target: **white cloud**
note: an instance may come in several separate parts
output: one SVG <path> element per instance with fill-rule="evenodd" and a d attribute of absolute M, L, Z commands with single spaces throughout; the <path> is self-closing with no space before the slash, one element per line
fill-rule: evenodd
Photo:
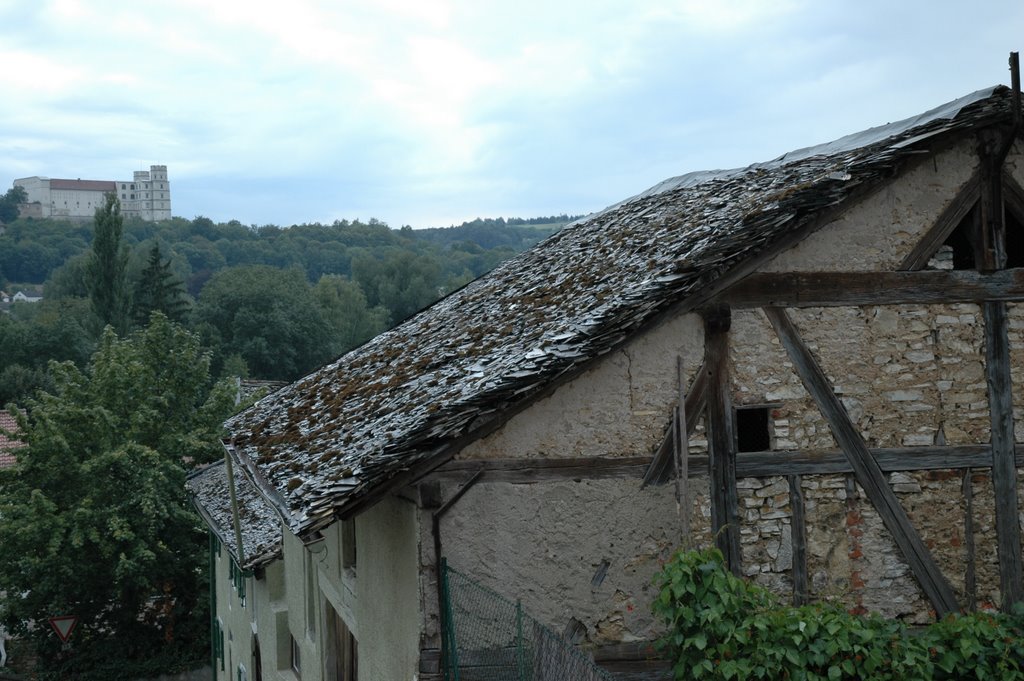
<path fill-rule="evenodd" d="M 258 204 L 280 212 L 245 215 L 257 201 L 198 207 L 194 212 L 247 222 L 293 222 L 356 210 L 363 216 L 423 226 L 442 216 L 575 211 L 601 208 L 672 174 L 708 166 L 740 165 L 913 113 L 1005 77 L 1005 51 L 1018 46 L 1024 9 L 1009 0 L 973 7 L 942 1 L 807 3 L 800 0 L 639 0 L 627 4 L 614 0 L 294 0 L 286 5 L 268 0 L 177 0 L 171 3 L 126 3 L 114 0 L 56 0 L 40 4 L 0 0 L 0 93 L 0 188 L 16 174 L 122 176 L 140 161 L 169 164 L 172 177 L 203 182 L 203 197 L 245 197 L 245 180 L 258 179 L 261 194 L 279 183 L 289 194 Z"/>

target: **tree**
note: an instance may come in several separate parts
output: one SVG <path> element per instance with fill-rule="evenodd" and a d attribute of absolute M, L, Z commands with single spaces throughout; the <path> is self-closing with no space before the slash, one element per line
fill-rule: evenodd
<path fill-rule="evenodd" d="M 340 355 L 354 348 L 385 330 L 388 315 L 387 310 L 381 307 L 370 308 L 362 291 L 359 286 L 345 277 L 334 275 L 323 275 L 314 288 L 313 292 L 330 330 L 330 354 L 332 358 Z"/>
<path fill-rule="evenodd" d="M 19 206 L 27 201 L 27 194 L 24 188 L 16 185 L 10 189 L 0 197 L 0 224 L 5 223 L 9 223 L 18 218 L 19 212 Z"/>
<path fill-rule="evenodd" d="M 208 343 L 218 349 L 221 357 L 237 353 L 243 359 L 254 377 L 269 379 L 292 380 L 332 358 L 328 327 L 303 272 L 297 269 L 283 270 L 267 266 L 248 266 L 223 270 L 212 277 L 202 290 L 193 312 L 192 321 Z"/>
<path fill-rule="evenodd" d="M 120 210 L 120 202 L 114 194 L 108 192 L 104 205 L 96 210 L 94 222 L 94 232 L 90 255 L 86 270 L 86 281 L 94 311 L 103 324 L 112 326 L 117 333 L 126 333 L 128 324 L 129 299 L 127 273 L 128 252 L 122 240 L 123 222 Z"/>
<path fill-rule="evenodd" d="M 183 282 L 175 276 L 171 269 L 171 260 L 163 261 L 158 243 L 154 243 L 150 251 L 148 262 L 137 283 L 133 300 L 135 322 L 141 325 L 145 324 L 153 311 L 161 312 L 173 321 L 180 321 L 189 309 Z"/>
<path fill-rule="evenodd" d="M 55 614 L 71 614 L 80 618 L 75 637 L 76 672 L 82 673 L 85 660 L 106 660 L 118 666 L 105 669 L 105 678 L 148 676 L 130 662 L 155 659 L 167 654 L 196 661 L 204 657 L 206 617 L 203 530 L 184 493 L 186 465 L 217 457 L 219 425 L 232 409 L 234 393 L 226 382 L 211 390 L 209 376 L 210 355 L 201 349 L 198 338 L 156 313 L 149 326 L 122 341 L 108 328 L 91 363 L 83 373 L 70 362 L 50 364 L 52 389 L 27 402 L 27 416 L 19 418 L 26 447 L 18 450 L 18 465 L 0 472 L 0 585 L 0 611 L 7 629 L 37 645 L 40 663 L 53 669 L 59 665 L 58 645 L 41 624 Z"/>

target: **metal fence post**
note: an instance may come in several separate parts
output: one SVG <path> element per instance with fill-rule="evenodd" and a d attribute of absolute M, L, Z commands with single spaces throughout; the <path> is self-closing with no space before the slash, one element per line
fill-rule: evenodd
<path fill-rule="evenodd" d="M 441 621 L 442 649 L 442 658 L 443 676 L 446 681 L 459 681 L 458 649 L 457 645 L 453 612 L 451 601 L 451 592 L 446 558 L 441 558 L 440 588 L 442 595 L 442 610 L 439 614 Z"/>
<path fill-rule="evenodd" d="M 521 600 L 517 598 L 516 603 L 516 653 L 519 681 L 526 681 L 525 664 L 525 654 L 523 636 L 523 614 Z"/>

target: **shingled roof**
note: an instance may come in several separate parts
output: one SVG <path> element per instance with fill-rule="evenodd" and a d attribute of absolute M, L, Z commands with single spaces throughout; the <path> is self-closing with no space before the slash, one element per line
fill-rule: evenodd
<path fill-rule="evenodd" d="M 464 442 L 488 432 L 553 385 L 614 348 L 639 329 L 658 320 L 668 310 L 692 310 L 757 255 L 780 247 L 818 224 L 822 216 L 889 179 L 906 161 L 939 144 L 939 138 L 1010 120 L 1010 95 L 1007 87 L 984 89 L 919 116 L 737 170 L 690 174 L 669 180 L 646 192 L 579 221 L 329 365 L 271 395 L 227 422 L 229 449 L 296 534 L 304 536 L 332 522 L 336 516 L 356 514 L 387 491 L 444 462 Z"/>
<path fill-rule="evenodd" d="M 282 524 L 275 511 L 243 475 L 234 476 L 242 535 L 243 555 L 239 553 L 235 534 L 225 462 L 222 460 L 190 474 L 186 486 L 192 494 L 202 515 L 228 551 L 234 556 L 243 569 L 258 567 L 281 555 Z"/>

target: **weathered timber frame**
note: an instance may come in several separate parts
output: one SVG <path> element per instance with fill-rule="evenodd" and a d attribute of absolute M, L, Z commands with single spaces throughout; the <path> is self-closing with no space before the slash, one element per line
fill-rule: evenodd
<path fill-rule="evenodd" d="M 990 411 L 992 458 L 992 478 L 995 495 L 997 550 L 999 562 L 1002 609 L 1008 612 L 1014 603 L 1024 600 L 1020 531 L 1015 457 L 1012 388 L 1006 303 L 1001 300 L 985 300 L 982 306 L 985 324 L 985 365 Z M 1013 128 L 1009 130 L 998 128 L 979 132 L 979 152 L 982 174 L 981 196 L 978 205 L 975 240 L 981 247 L 975 251 L 977 270 L 990 272 L 1002 270 L 1006 265 L 1006 213 L 1003 164 L 1019 130 L 1020 121 L 1016 120 Z M 1019 66 L 1013 69 L 1015 78 L 1019 79 Z M 1015 66 L 1012 54 L 1011 67 Z"/>
<path fill-rule="evenodd" d="M 736 576 L 741 574 L 740 528 L 738 516 L 738 497 L 736 485 L 736 442 L 729 373 L 729 332 L 731 325 L 731 313 L 728 307 L 715 307 L 703 312 L 705 331 L 705 356 L 704 367 L 707 377 L 706 429 L 707 427 L 711 494 L 711 516 L 712 534 L 730 569 Z"/>
<path fill-rule="evenodd" d="M 936 611 L 941 616 L 957 611 L 958 607 L 952 588 L 944 577 L 868 449 L 856 426 L 850 418 L 824 373 L 801 338 L 795 326 L 784 311 L 778 308 L 765 308 L 765 312 L 779 337 L 806 389 L 811 394 L 829 425 L 833 435 L 853 468 L 855 477 L 878 512 Z"/>

